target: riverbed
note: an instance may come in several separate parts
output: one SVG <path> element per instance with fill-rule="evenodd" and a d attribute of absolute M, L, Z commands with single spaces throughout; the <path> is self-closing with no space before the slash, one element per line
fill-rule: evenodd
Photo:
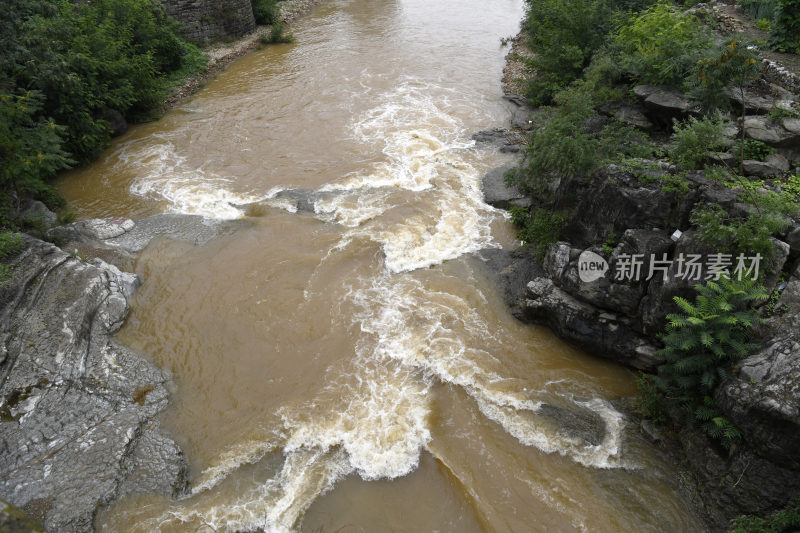
<path fill-rule="evenodd" d="M 186 453 L 192 469 L 192 492 L 180 501 L 149 494 L 130 495 L 99 514 L 96 524 L 101 531 L 460 531 L 691 531 L 700 526 L 676 488 L 676 473 L 625 420 L 612 401 L 635 393 L 635 374 L 610 362 L 585 355 L 542 328 L 522 325 L 509 314 L 482 264 L 488 250 L 519 245 L 506 214 L 483 203 L 479 180 L 487 171 L 514 159 L 469 139 L 475 131 L 506 125 L 510 111 L 499 86 L 505 50 L 500 39 L 518 33 L 523 0 L 369 0 L 330 0 L 293 25 L 294 43 L 264 47 L 236 61 L 187 101 L 158 121 L 133 127 L 94 164 L 61 177 L 59 187 L 79 217 L 127 216 L 134 219 L 161 212 L 201 214 L 208 222 L 242 217 L 250 226 L 200 247 L 163 238 L 150 244 L 132 266 L 145 279 L 134 300 L 132 313 L 117 339 L 173 373 L 175 387 L 163 423 Z M 314 211 L 304 212 L 285 190 L 311 198 Z M 575 432 L 572 420 L 584 420 L 588 430 Z"/>

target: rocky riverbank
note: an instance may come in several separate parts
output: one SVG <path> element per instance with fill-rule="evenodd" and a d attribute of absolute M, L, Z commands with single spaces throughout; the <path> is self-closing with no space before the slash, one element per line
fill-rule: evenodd
<path fill-rule="evenodd" d="M 252 32 L 232 42 L 220 43 L 211 46 L 203 50 L 203 54 L 208 58 L 208 62 L 203 71 L 189 78 L 173 90 L 162 105 L 160 112 L 163 113 L 176 107 L 189 96 L 193 94 L 218 73 L 223 70 L 231 63 L 260 46 L 261 39 L 269 37 L 271 29 L 269 26 L 259 26 Z M 286 0 L 280 2 L 281 14 L 281 19 L 288 32 L 292 23 L 293 23 L 323 0 Z"/>
<path fill-rule="evenodd" d="M 182 495 L 189 486 L 187 461 L 174 441 L 160 428 L 157 416 L 168 404 L 169 375 L 112 339 L 130 311 L 130 299 L 142 280 L 97 257 L 101 256 L 120 265 L 131 259 L 156 237 L 166 236 L 200 245 L 247 223 L 236 221 L 209 225 L 199 216 L 158 215 L 136 222 L 122 218 L 83 221 L 51 229 L 47 234 L 73 253 L 26 235 L 20 251 L 2 260 L 11 266 L 12 277 L 0 285 L 0 435 L 0 498 L 20 508 L 28 516 L 41 522 L 48 531 L 91 531 L 96 510 L 127 494 L 140 492 Z M 2 518 L 14 518 L 9 510 Z"/>
<path fill-rule="evenodd" d="M 659 337 L 669 313 L 679 312 L 674 297 L 694 298 L 693 286 L 708 275 L 708 263 L 701 265 L 698 278 L 686 277 L 685 257 L 710 257 L 721 252 L 702 238 L 703 228 L 692 222 L 691 213 L 696 206 L 718 204 L 732 221 L 748 217 L 754 208 L 742 201 L 738 189 L 723 186 L 700 170 L 681 174 L 682 187 L 664 186 L 675 181 L 680 169 L 655 159 L 631 166 L 607 165 L 587 176 L 562 177 L 553 183 L 547 207 L 567 216 L 558 241 L 549 245 L 540 258 L 528 247 L 511 252 L 492 252 L 488 264 L 511 311 L 520 321 L 548 325 L 561 337 L 594 354 L 639 370 L 654 372 L 663 361 L 658 352 L 663 345 Z M 741 514 L 764 514 L 789 505 L 800 492 L 800 466 L 796 454 L 800 447 L 800 223 L 795 216 L 778 238 L 771 238 L 771 249 L 759 266 L 769 273 L 762 281 L 772 296 L 769 304 L 759 308 L 766 321 L 757 334 L 760 349 L 736 365 L 730 378 L 716 389 L 715 402 L 743 434 L 738 444 L 727 451 L 696 430 L 657 427 L 630 409 L 631 423 L 641 426 L 642 432 L 681 465 L 682 484 L 713 531 L 727 531 L 731 519 Z M 800 99 L 789 75 L 781 82 L 768 67 L 767 76 L 743 93 L 730 93 L 733 106 L 747 109 L 742 125 L 745 137 L 768 145 L 773 154 L 764 161 L 744 161 L 743 168 L 752 179 L 780 174 L 800 166 L 800 119 L 768 117 L 771 109 L 794 106 Z M 634 97 L 599 109 L 599 117 L 588 120 L 583 129 L 590 135 L 614 119 L 648 132 L 668 131 L 673 120 L 695 116 L 694 101 L 676 88 L 639 86 L 633 88 Z M 508 185 L 503 176 L 516 170 L 506 167 L 487 173 L 483 182 L 485 200 L 498 208 L 529 207 L 532 197 Z M 526 129 L 524 115 L 535 126 L 539 111 L 523 107 L 520 97 L 508 96 L 518 104 L 510 129 L 478 133 L 474 138 L 508 152 L 511 138 Z M 644 259 L 637 275 L 625 276 L 632 257 Z M 735 164 L 735 156 L 720 153 L 713 156 L 719 164 Z M 601 269 L 597 275 L 586 275 L 587 257 Z M 767 185 L 765 191 L 781 192 L 780 185 Z M 515 87 L 507 73 L 504 87 Z M 742 130 L 728 131 L 736 139 Z"/>

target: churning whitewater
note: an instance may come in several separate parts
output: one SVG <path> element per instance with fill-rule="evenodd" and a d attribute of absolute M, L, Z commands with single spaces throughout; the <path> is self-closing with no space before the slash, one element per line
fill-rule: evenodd
<path fill-rule="evenodd" d="M 524 445 L 561 455 L 589 468 L 629 467 L 619 451 L 623 419 L 606 400 L 559 394 L 561 403 L 588 409 L 599 415 L 605 426 L 601 443 L 590 444 L 553 429 L 537 413 L 545 401 L 552 402 L 552 390 L 527 390 L 508 374 L 503 361 L 491 352 L 504 330 L 493 331 L 474 307 L 486 298 L 480 291 L 467 297 L 445 289 L 428 287 L 420 271 L 482 249 L 499 246 L 492 238 L 491 223 L 506 215 L 482 202 L 479 177 L 485 169 L 485 152 L 468 139 L 469 133 L 451 109 L 466 106 L 479 114 L 481 109 L 453 89 L 409 78 L 396 88 L 374 97 L 378 105 L 359 115 L 350 128 L 353 141 L 379 149 L 383 160 L 320 187 L 313 197 L 313 217 L 340 228 L 341 239 L 330 247 L 321 264 L 369 241 L 380 247 L 382 267 L 374 277 L 355 276 L 347 284 L 346 300 L 356 308 L 352 321 L 359 334 L 351 360 L 331 370 L 326 386 L 312 400 L 279 408 L 280 427 L 264 429 L 262 436 L 232 446 L 200 475 L 190 496 L 135 526 L 143 531 L 174 527 L 182 523 L 202 523 L 222 532 L 259 528 L 275 532 L 297 530 L 309 505 L 346 475 L 355 473 L 365 480 L 397 478 L 412 473 L 431 440 L 431 387 L 442 382 L 459 388 L 474 400 L 480 411 Z M 297 207 L 278 194 L 292 188 L 290 183 L 265 191 L 237 189 L 236 179 L 189 166 L 166 135 L 157 145 L 130 143 L 121 148 L 120 166 L 135 160 L 145 169 L 131 185 L 131 193 L 169 202 L 168 211 L 203 215 L 210 220 L 242 217 L 246 211 L 241 205 L 257 203 L 294 212 Z M 269 463 L 268 473 L 239 484 L 237 490 L 216 493 L 231 473 L 261 462 Z"/>

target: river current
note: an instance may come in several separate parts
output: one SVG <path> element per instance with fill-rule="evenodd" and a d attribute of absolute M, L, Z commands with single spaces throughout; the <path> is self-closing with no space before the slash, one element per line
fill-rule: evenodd
<path fill-rule="evenodd" d="M 485 250 L 518 246 L 506 214 L 483 203 L 479 179 L 489 170 L 512 159 L 469 139 L 473 132 L 506 124 L 510 112 L 499 87 L 505 49 L 500 40 L 518 32 L 523 0 L 329 0 L 292 27 L 296 43 L 265 47 L 235 62 L 182 105 L 155 122 L 134 127 L 89 167 L 69 172 L 58 185 L 80 217 L 126 216 L 136 218 L 163 212 L 203 215 L 207 222 L 242 218 L 248 226 L 201 247 L 164 238 L 153 242 L 131 266 L 144 280 L 118 340 L 174 374 L 175 391 L 161 421 L 183 448 L 192 468 L 192 493 L 180 500 L 145 494 L 129 495 L 97 516 L 102 531 L 455 531 L 691 531 L 699 525 L 675 488 L 675 473 L 626 422 L 611 401 L 635 393 L 635 374 L 563 344 L 547 329 L 520 324 L 510 315 L 482 267 Z M 598 425 L 597 438 L 581 438 L 563 424 L 574 415 Z M 302 213 L 281 191 L 312 190 L 313 213 Z"/>

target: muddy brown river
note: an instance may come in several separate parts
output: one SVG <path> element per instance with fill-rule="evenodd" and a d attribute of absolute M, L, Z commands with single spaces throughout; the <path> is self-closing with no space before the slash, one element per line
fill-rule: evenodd
<path fill-rule="evenodd" d="M 675 473 L 626 422 L 610 401 L 635 393 L 635 374 L 567 346 L 546 329 L 519 324 L 509 313 L 481 267 L 481 251 L 518 245 L 506 215 L 482 202 L 480 177 L 510 157 L 469 140 L 473 132 L 506 124 L 510 110 L 501 98 L 500 79 L 505 52 L 499 40 L 517 33 L 523 0 L 330 0 L 293 26 L 296 43 L 266 47 L 235 62 L 186 102 L 157 121 L 132 128 L 94 164 L 64 176 L 58 185 L 80 217 L 126 216 L 136 218 L 163 212 L 201 214 L 209 223 L 241 217 L 251 225 L 201 247 L 164 239 L 153 242 L 131 266 L 145 279 L 119 340 L 173 373 L 175 387 L 162 423 L 183 447 L 192 469 L 192 492 L 181 500 L 146 494 L 129 496 L 102 512 L 95 522 L 101 531 L 441 531 L 693 531 L 700 526 L 675 489 Z M 301 213 L 281 190 L 309 190 L 314 212 Z M 582 438 L 567 427 L 572 418 L 590 420 L 599 427 L 595 438 Z"/>

